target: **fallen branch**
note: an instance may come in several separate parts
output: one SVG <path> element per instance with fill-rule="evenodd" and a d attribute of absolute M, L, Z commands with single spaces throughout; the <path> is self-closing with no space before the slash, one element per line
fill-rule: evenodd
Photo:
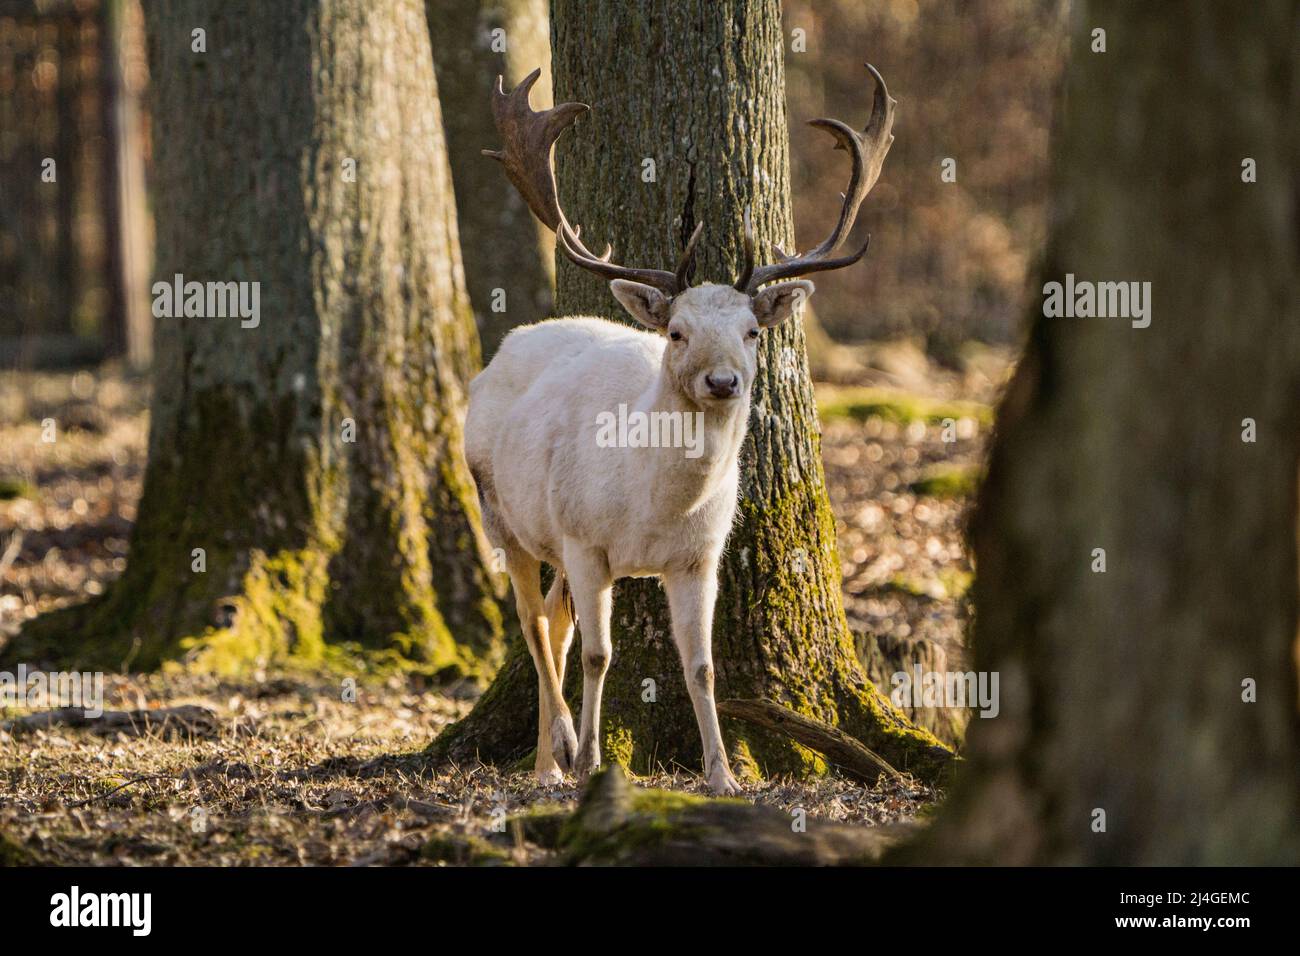
<path fill-rule="evenodd" d="M 174 707 L 151 710 L 107 711 L 98 717 L 88 716 L 83 708 L 71 707 L 33 713 L 5 722 L 2 728 L 12 733 L 49 729 L 55 726 L 86 728 L 101 734 L 121 731 L 133 735 L 140 735 L 156 731 L 166 735 L 185 733 L 208 736 L 216 733 L 220 725 L 216 712 L 194 704 Z"/>
<path fill-rule="evenodd" d="M 720 702 L 717 706 L 719 715 L 739 719 L 771 731 L 784 734 L 804 746 L 820 754 L 831 764 L 853 778 L 868 784 L 874 784 L 881 773 L 897 780 L 902 776 L 894 767 L 855 738 L 826 723 L 797 713 L 789 708 L 770 700 L 762 699 L 733 699 Z"/>
<path fill-rule="evenodd" d="M 159 779 L 165 779 L 164 775 L 154 774 L 149 774 L 133 778 L 104 793 L 76 802 L 67 805 L 67 809 L 74 809 L 86 806 L 92 803 L 108 798 L 129 787 L 139 783 Z"/>

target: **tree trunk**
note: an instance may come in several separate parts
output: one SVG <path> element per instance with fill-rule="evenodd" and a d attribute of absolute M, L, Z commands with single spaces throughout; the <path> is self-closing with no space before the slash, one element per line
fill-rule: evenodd
<path fill-rule="evenodd" d="M 778 0 L 699 0 L 637 4 L 554 0 L 551 18 L 556 100 L 588 102 L 594 110 L 558 143 L 559 192 L 592 247 L 611 242 L 621 263 L 671 269 L 696 222 L 707 223 L 695 279 L 732 282 L 740 271 L 744 209 L 751 206 L 759 248 L 792 247 L 782 40 Z M 847 730 L 899 768 L 933 778 L 948 766 L 952 755 L 927 733 L 912 728 L 867 681 L 857 662 L 841 604 L 839 563 L 820 455 L 819 431 L 800 324 L 791 321 L 764 338 L 747 442 L 742 453 L 742 488 L 737 520 L 723 561 L 713 638 L 718 698 L 770 698 Z M 665 597 L 654 579 L 619 583 L 612 624 L 614 652 L 603 699 L 604 753 L 638 772 L 676 764 L 698 769 L 702 745 L 671 636 Z M 527 754 L 536 736 L 536 678 L 526 652 L 519 647 L 473 713 L 434 744 L 434 754 L 502 760 Z M 784 737 L 730 720 L 723 722 L 733 768 L 755 774 L 824 768 L 822 760 Z M 562 261 L 557 282 L 557 312 L 625 318 L 604 282 Z M 567 690 L 576 708 L 581 680 L 575 643 Z M 860 126 L 870 112 L 870 83 L 864 72 L 861 115 L 851 119 Z M 827 187 L 828 202 L 841 186 Z"/>
<path fill-rule="evenodd" d="M 55 235 L 58 249 L 52 283 L 47 280 L 55 298 L 56 330 L 74 335 L 78 333 L 78 309 L 84 284 L 86 259 L 77 226 L 79 198 L 78 193 L 84 182 L 85 164 L 79 161 L 79 153 L 86 148 L 85 129 L 79 103 L 84 94 L 82 71 L 84 47 L 81 18 L 69 12 L 56 20 L 58 79 L 56 94 L 57 148 L 54 154 L 56 182 L 46 187 L 55 190 Z"/>
<path fill-rule="evenodd" d="M 542 101 L 550 95 L 550 53 L 545 0 L 427 0 L 427 11 L 457 202 L 457 217 L 467 285 L 486 362 L 512 327 L 541 320 L 551 314 L 554 242 L 549 232 L 534 219 L 521 197 L 502 180 L 498 166 L 485 160 L 480 151 L 496 144 L 497 137 L 488 103 L 498 75 L 504 76 L 507 90 L 538 66 L 545 76 L 533 93 Z"/>
<path fill-rule="evenodd" d="M 147 297 L 149 261 L 145 175 L 135 83 L 127 76 L 125 54 L 139 43 L 139 8 L 127 0 L 103 0 L 100 16 L 101 31 L 100 46 L 104 126 L 103 199 L 104 216 L 106 305 L 102 325 L 107 354 L 124 357 L 129 367 L 138 371 L 146 370 L 151 362 L 152 318 Z"/>
<path fill-rule="evenodd" d="M 362 658 L 447 674 L 475 672 L 494 660 L 502 627 L 470 479 L 459 450 L 465 383 L 478 365 L 477 340 L 461 275 L 453 205 L 424 9 L 418 0 L 287 0 L 274 4 L 220 0 L 179 0 L 147 4 L 154 100 L 159 279 L 260 282 L 260 324 L 245 329 L 239 317 L 159 318 L 148 471 L 126 572 L 104 600 L 67 618 L 34 626 L 11 654 L 64 652 L 82 662 L 147 668 L 187 651 L 220 671 L 285 656 L 311 661 Z M 206 52 L 192 51 L 192 30 L 205 30 Z M 203 549 L 207 569 L 198 571 L 194 549 Z"/>
<path fill-rule="evenodd" d="M 1279 0 L 1240 7 L 1093 3 L 1077 18 L 1063 122 L 1055 147 L 1059 208 L 1042 280 L 1138 280 L 1151 282 L 1151 326 L 1135 329 L 1126 318 L 1035 318 L 1027 351 L 1006 396 L 973 530 L 977 568 L 974 652 L 978 670 L 1001 672 L 1001 716 L 971 722 L 968 765 L 933 834 L 908 855 L 934 861 L 1169 865 L 1294 863 L 1300 855 L 1300 738 L 1297 731 L 1297 477 L 1300 460 L 1300 249 L 1297 242 L 1297 33 L 1300 4 Z M 1107 30 L 1107 52 L 1089 50 L 1096 26 Z M 1257 163 L 1258 182 L 1242 181 L 1246 158 Z M 1098 548 L 1105 550 L 1105 572 L 1093 571 Z"/>

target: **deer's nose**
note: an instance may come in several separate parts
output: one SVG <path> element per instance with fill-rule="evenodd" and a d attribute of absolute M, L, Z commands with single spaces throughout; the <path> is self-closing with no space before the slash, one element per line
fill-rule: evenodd
<path fill-rule="evenodd" d="M 718 374 L 710 373 L 706 376 L 705 381 L 712 396 L 716 398 L 727 398 L 737 396 L 739 389 L 739 376 L 732 372 Z"/>

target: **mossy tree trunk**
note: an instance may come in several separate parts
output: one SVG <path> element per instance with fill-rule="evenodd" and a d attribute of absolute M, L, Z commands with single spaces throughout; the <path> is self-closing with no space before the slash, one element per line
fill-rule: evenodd
<path fill-rule="evenodd" d="M 86 663 L 147 668 L 189 652 L 207 651 L 206 665 L 226 670 L 285 655 L 319 662 L 342 648 L 365 657 L 439 673 L 473 672 L 493 663 L 502 628 L 460 440 L 465 384 L 478 366 L 477 341 L 456 246 L 455 216 L 425 14 L 420 0 L 373 4 L 360 0 L 174 0 L 147 4 L 156 151 L 157 274 L 161 280 L 260 282 L 260 324 L 246 329 L 237 317 L 164 317 L 157 319 L 155 385 L 147 474 L 126 572 L 101 602 L 31 628 L 10 654 L 59 654 Z M 203 549 L 206 569 L 196 572 L 195 549 Z M 207 52 L 193 49 L 201 29 Z"/>
<path fill-rule="evenodd" d="M 1056 158 L 1058 214 L 1042 279 L 1138 280 L 1151 282 L 1151 326 L 1134 329 L 1126 319 L 1034 318 L 1030 342 L 1005 399 L 973 531 L 977 567 L 974 651 L 977 669 L 1001 673 L 1001 715 L 971 722 L 966 773 L 927 842 L 907 852 L 930 861 L 1150 865 L 1294 863 L 1300 856 L 1300 735 L 1297 728 L 1297 478 L 1300 454 L 1300 247 L 1297 238 L 1297 26 L 1300 5 L 1282 0 L 1239 7 L 1091 3 L 1079 13 Z M 1092 28 L 1107 30 L 1107 52 L 1090 52 Z M 1243 160 L 1256 164 L 1258 182 L 1243 182 Z M 1094 549 L 1105 549 L 1105 573 L 1094 572 Z"/>
<path fill-rule="evenodd" d="M 776 0 L 700 0 L 630 4 L 608 0 L 553 0 L 551 19 L 556 100 L 587 102 L 594 109 L 558 145 L 559 190 L 565 207 L 594 248 L 611 241 L 618 262 L 671 269 L 696 222 L 706 223 L 695 280 L 734 282 L 742 259 L 743 211 L 751 206 L 759 248 L 792 243 L 780 8 Z M 911 727 L 868 682 L 857 663 L 841 602 L 839 562 L 820 455 L 819 427 L 806 362 L 804 332 L 798 323 L 788 323 L 764 339 L 742 469 L 742 498 L 723 567 L 713 636 L 718 698 L 769 697 L 844 728 L 901 768 L 934 777 L 952 756 L 929 735 Z M 665 596 L 656 580 L 627 581 L 618 584 L 612 625 L 614 653 L 603 696 L 604 753 L 638 772 L 676 764 L 698 770 L 702 753 L 699 734 L 671 636 Z M 536 680 L 528 654 L 518 647 L 475 710 L 433 745 L 434 754 L 504 761 L 528 753 L 536 736 Z M 728 720 L 723 725 L 735 769 L 760 773 L 817 769 L 820 759 L 791 742 Z M 557 312 L 625 319 L 606 283 L 561 261 L 557 285 Z M 570 663 L 568 693 L 576 711 L 582 667 Z M 861 127 L 870 111 L 870 86 L 865 74 L 860 116 L 851 118 Z M 835 202 L 842 184 L 828 185 L 826 199 Z"/>
<path fill-rule="evenodd" d="M 498 75 L 504 76 L 507 90 L 536 68 L 543 68 L 543 78 L 533 92 L 540 103 L 550 96 L 550 52 L 546 0 L 427 0 L 428 24 L 434 52 L 446 140 L 457 201 L 457 217 L 467 285 L 486 362 L 511 328 L 543 319 L 552 312 L 553 240 L 548 230 L 535 220 L 524 202 L 502 177 L 496 164 L 484 161 L 480 150 L 494 146 L 498 140 L 488 103 Z"/>

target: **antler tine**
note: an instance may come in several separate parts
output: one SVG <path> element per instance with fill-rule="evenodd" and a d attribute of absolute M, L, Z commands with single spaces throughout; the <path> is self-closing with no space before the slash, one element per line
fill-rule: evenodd
<path fill-rule="evenodd" d="M 851 174 L 835 227 L 823 242 L 805 254 L 786 256 L 782 253 L 778 262 L 750 270 L 747 281 L 736 285 L 752 294 L 763 284 L 774 280 L 845 267 L 859 261 L 867 251 L 869 239 L 857 253 L 837 258 L 830 258 L 851 230 L 861 203 L 879 178 L 886 156 L 893 141 L 892 127 L 897 103 L 889 94 L 883 78 L 869 62 L 866 67 L 875 81 L 872 113 L 861 135 L 839 120 L 824 118 L 812 120 L 809 125 L 825 130 L 836 139 L 836 148 L 847 150 L 851 160 Z"/>
<path fill-rule="evenodd" d="M 755 245 L 750 208 L 746 207 L 744 214 L 744 238 L 745 256 L 744 265 L 740 276 L 733 287 L 739 291 L 749 291 L 749 284 L 754 271 L 755 263 Z"/>
<path fill-rule="evenodd" d="M 688 271 L 694 259 L 696 246 L 704 227 L 704 223 L 700 222 L 694 229 L 678 261 L 674 275 L 679 291 L 684 290 L 688 287 Z"/>
<path fill-rule="evenodd" d="M 676 273 L 655 269 L 627 267 L 609 261 L 609 250 L 601 257 L 593 256 L 578 240 L 574 232 L 566 223 L 557 234 L 557 245 L 571 262 L 607 279 L 626 279 L 655 287 L 670 297 L 677 295 L 687 287 L 684 281 L 679 284 Z M 689 260 L 684 253 L 683 258 L 688 265 Z M 685 265 L 678 268 L 685 272 Z"/>
<path fill-rule="evenodd" d="M 491 99 L 495 124 L 504 144 L 501 150 L 482 150 L 482 154 L 500 162 L 510 180 L 537 218 L 556 234 L 559 248 L 576 265 L 610 279 L 623 278 L 654 286 L 672 297 L 686 287 L 684 279 L 699 231 L 692 237 L 677 271 L 627 268 L 610 261 L 611 249 L 599 258 L 586 247 L 579 236 L 579 228 L 569 223 L 558 202 L 553 161 L 553 148 L 556 140 L 589 106 L 579 103 L 563 103 L 541 112 L 532 109 L 529 102 L 530 92 L 542 72 L 539 67 L 508 93 L 504 92 L 503 78 L 499 76 Z"/>

